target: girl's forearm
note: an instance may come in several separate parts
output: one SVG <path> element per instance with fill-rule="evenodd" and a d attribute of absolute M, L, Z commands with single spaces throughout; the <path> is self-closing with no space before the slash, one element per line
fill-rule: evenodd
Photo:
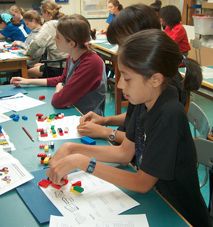
<path fill-rule="evenodd" d="M 70 145 L 66 148 L 70 150 L 70 154 L 81 154 L 91 158 L 91 157 L 95 157 L 98 160 L 104 162 L 113 162 L 123 164 L 128 164 L 131 160 L 131 155 L 126 154 L 126 152 L 122 150 L 122 146 L 95 146 L 87 145 L 77 144 L 70 143 Z"/>
<path fill-rule="evenodd" d="M 126 115 L 126 113 L 121 114 L 112 116 L 105 117 L 105 125 L 123 126 Z"/>
<path fill-rule="evenodd" d="M 23 84 L 32 85 L 36 85 L 47 86 L 47 79 L 43 78 L 45 79 L 26 79 L 26 82 Z"/>

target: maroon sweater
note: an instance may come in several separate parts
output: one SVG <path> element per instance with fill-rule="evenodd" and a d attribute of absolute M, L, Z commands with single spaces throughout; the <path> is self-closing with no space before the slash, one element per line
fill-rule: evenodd
<path fill-rule="evenodd" d="M 104 66 L 102 59 L 94 52 L 90 51 L 87 51 L 75 62 L 68 56 L 66 66 L 61 76 L 51 78 L 47 78 L 47 86 L 56 86 L 59 82 L 65 83 L 63 89 L 59 92 L 54 94 L 52 98 L 52 105 L 57 108 L 64 108 L 69 107 L 78 103 L 78 101 L 92 91 L 96 90 L 99 86 L 103 78 Z M 75 64 L 76 62 L 76 66 L 72 73 L 69 73 L 69 64 Z"/>

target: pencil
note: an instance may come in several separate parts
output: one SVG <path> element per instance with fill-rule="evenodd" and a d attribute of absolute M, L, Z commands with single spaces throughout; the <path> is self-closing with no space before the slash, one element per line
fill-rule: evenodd
<path fill-rule="evenodd" d="M 23 130 L 31 140 L 32 141 L 34 142 L 34 139 L 33 138 L 27 130 L 26 128 L 22 127 Z"/>

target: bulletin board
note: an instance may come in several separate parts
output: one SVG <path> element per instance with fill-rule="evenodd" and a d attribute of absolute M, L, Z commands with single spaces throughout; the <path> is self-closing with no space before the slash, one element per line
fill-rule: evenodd
<path fill-rule="evenodd" d="M 81 12 L 81 14 L 87 18 L 105 18 L 107 17 L 109 13 L 107 7 L 107 0 L 80 0 L 81 8 L 80 6 Z"/>

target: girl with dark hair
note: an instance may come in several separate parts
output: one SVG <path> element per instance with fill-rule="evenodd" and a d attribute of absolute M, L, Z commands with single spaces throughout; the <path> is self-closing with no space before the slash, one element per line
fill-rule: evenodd
<path fill-rule="evenodd" d="M 160 11 L 160 18 L 162 25 L 164 28 L 165 33 L 177 43 L 182 54 L 186 56 L 188 55 L 188 51 L 191 49 L 185 29 L 181 23 L 181 14 L 179 10 L 176 6 L 172 5 L 167 5 L 169 6 L 162 7 Z"/>
<path fill-rule="evenodd" d="M 154 11 L 148 6 L 141 4 L 137 4 L 125 8 L 120 13 L 110 25 L 107 32 L 107 37 L 109 42 L 113 44 L 122 44 L 128 36 L 141 30 L 155 28 L 160 30 L 161 26 L 158 18 Z M 81 118 L 78 128 L 79 133 L 84 136 L 89 136 L 95 138 L 102 138 L 107 139 L 111 142 L 115 142 L 120 144 L 123 140 L 125 136 L 125 132 L 127 128 L 128 122 L 126 117 L 126 113 L 118 115 L 112 116 L 99 116 L 93 112 L 89 112 Z M 189 97 L 191 91 L 198 90 L 201 84 L 202 78 L 201 70 L 199 68 L 197 72 L 192 73 L 192 76 L 186 76 L 184 81 L 179 72 L 170 80 L 170 84 L 176 87 L 178 94 L 180 102 L 184 105 L 186 104 L 187 97 Z M 127 110 L 127 116 L 128 118 L 135 107 L 130 103 Z M 192 60 L 188 61 L 189 60 L 185 59 L 183 64 L 192 64 Z M 117 130 L 105 126 L 119 126 Z M 189 66 L 192 69 L 193 68 Z"/>
<path fill-rule="evenodd" d="M 101 30 L 101 33 L 106 33 L 107 30 L 109 25 L 120 12 L 123 8 L 123 7 L 118 0 L 108 0 L 107 5 L 108 11 L 109 9 L 109 14 L 106 20 L 107 26 L 107 28 L 103 30 Z"/>
<path fill-rule="evenodd" d="M 149 6 L 142 4 L 137 4 L 124 8 L 119 14 L 111 23 L 108 28 L 107 33 L 107 38 L 110 43 L 115 44 L 122 44 L 125 38 L 126 38 L 132 34 L 142 30 L 154 28 L 159 29 L 161 28 L 159 20 L 155 13 Z M 80 123 L 78 130 L 81 135 L 88 136 L 95 138 L 102 138 L 107 139 L 113 142 L 121 143 L 125 136 L 125 127 L 123 127 L 126 114 L 122 114 L 114 116 L 99 116 L 95 113 L 89 112 L 81 118 Z M 105 127 L 108 125 L 120 126 L 119 129 L 121 130 L 115 130 L 109 127 Z M 132 111 L 132 107 L 130 104 L 127 112 Z"/>
<path fill-rule="evenodd" d="M 161 28 L 159 20 L 152 9 L 148 6 L 143 4 L 135 4 L 137 5 L 132 5 L 128 7 L 121 11 L 117 17 L 111 23 L 108 28 L 107 33 L 107 37 L 108 41 L 112 44 L 122 44 L 125 38 L 132 34 L 142 30 L 154 28 L 159 29 Z"/>
<path fill-rule="evenodd" d="M 74 105 L 84 114 L 89 111 L 93 111 L 101 115 L 103 114 L 106 87 L 105 72 L 104 64 L 101 58 L 94 52 L 89 49 L 88 44 L 90 37 L 90 29 L 89 22 L 85 19 L 78 19 L 83 16 L 72 15 L 74 16 L 65 16 L 60 19 L 57 26 L 56 38 L 56 44 L 58 49 L 69 54 L 65 68 L 61 76 L 51 78 L 35 79 L 27 79 L 20 77 L 13 77 L 10 82 L 16 86 L 30 84 L 48 86 L 55 86 L 56 88 L 55 92 L 52 98 L 52 105 L 56 108 L 66 108 Z"/>
<path fill-rule="evenodd" d="M 176 43 L 172 40 L 163 32 L 157 29 L 149 29 L 132 35 L 126 39 L 119 49 L 118 58 L 118 64 L 121 75 L 118 86 L 123 92 L 128 101 L 136 106 L 129 119 L 129 125 L 126 133 L 126 137 L 120 146 L 93 146 L 71 143 L 66 143 L 62 145 L 50 161 L 50 167 L 47 171 L 47 175 L 54 184 L 63 184 L 66 177 L 73 169 L 80 169 L 118 186 L 130 190 L 142 193 L 146 193 L 154 187 L 193 226 L 211 226 L 207 209 L 200 191 L 197 173 L 197 162 L 196 153 L 188 122 L 183 106 L 179 101 L 177 91 L 175 88 L 169 85 L 168 81 L 177 73 L 179 64 L 182 60 L 182 56 Z M 135 167 L 136 172 L 131 172 L 107 165 L 102 162 L 112 162 L 124 164 L 132 163 Z M 199 70 L 198 63 L 193 66 Z"/>

